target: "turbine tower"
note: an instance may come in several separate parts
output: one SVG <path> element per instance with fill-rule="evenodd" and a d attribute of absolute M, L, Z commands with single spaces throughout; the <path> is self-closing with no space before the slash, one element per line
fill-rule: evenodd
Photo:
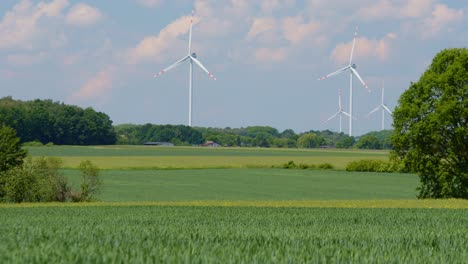
<path fill-rule="evenodd" d="M 191 51 L 192 32 L 194 12 L 193 10 L 190 22 L 189 38 L 188 47 L 188 55 L 187 55 L 178 61 L 154 75 L 155 79 L 170 70 L 176 67 L 185 61 L 189 60 L 190 64 L 189 77 L 189 117 L 188 124 L 191 128 L 192 124 L 192 100 L 193 91 L 192 93 L 193 87 L 193 65 L 194 63 L 198 66 L 204 71 L 214 80 L 216 80 L 216 78 L 213 74 L 209 72 L 205 66 L 197 59 L 197 55 Z"/>
<path fill-rule="evenodd" d="M 339 110 L 339 111 L 332 115 L 327 121 L 329 121 L 336 117 L 337 116 L 339 116 L 339 129 L 340 127 L 339 131 L 341 134 L 342 130 L 342 119 L 343 115 L 348 116 L 350 119 L 351 117 L 351 116 L 343 110 L 341 103 L 341 90 L 339 90 L 338 102 Z"/>
<path fill-rule="evenodd" d="M 345 67 L 320 78 L 317 80 L 324 80 L 332 76 L 339 74 L 343 72 L 350 71 L 350 88 L 349 115 L 353 117 L 353 75 L 357 77 L 364 87 L 369 91 L 368 87 L 359 74 L 356 69 L 357 69 L 357 65 L 352 63 L 352 62 L 355 45 L 357 34 L 357 27 L 354 35 L 352 47 L 350 57 L 349 64 Z M 349 136 L 352 136 L 353 126 L 352 127 L 353 119 L 354 118 L 350 118 L 349 121 Z"/>
<path fill-rule="evenodd" d="M 382 91 L 381 104 L 370 112 L 368 115 L 369 116 L 378 111 L 379 110 L 381 110 L 382 114 L 381 112 L 382 117 L 381 124 L 382 125 L 381 130 L 383 130 L 385 129 L 384 125 L 385 111 L 387 111 L 391 116 L 392 112 L 389 108 L 388 108 L 384 102 L 384 84 L 382 81 Z"/>

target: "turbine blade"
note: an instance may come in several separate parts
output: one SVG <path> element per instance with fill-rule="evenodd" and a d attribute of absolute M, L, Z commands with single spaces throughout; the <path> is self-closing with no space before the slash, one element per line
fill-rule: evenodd
<path fill-rule="evenodd" d="M 323 80 L 335 75 L 339 74 L 345 71 L 350 68 L 351 68 L 349 64 L 348 66 L 345 67 L 329 74 L 318 79 L 319 80 Z"/>
<path fill-rule="evenodd" d="M 329 121 L 334 118 L 339 114 L 340 114 L 340 111 L 337 112 L 327 119 L 327 121 Z"/>
<path fill-rule="evenodd" d="M 166 68 L 162 70 L 158 73 L 154 75 L 154 78 L 156 78 L 160 76 L 166 72 L 176 67 L 183 62 L 189 58 L 189 56 L 187 56 L 183 58 Z"/>
<path fill-rule="evenodd" d="M 381 106 L 384 108 L 389 114 L 392 114 L 392 112 L 385 104 Z"/>
<path fill-rule="evenodd" d="M 353 69 L 355 68 L 350 67 L 351 70 L 354 74 L 360 81 L 363 85 L 368 91 L 369 93 L 370 91 L 367 85 L 363 80 L 357 71 L 358 70 Z"/>
<path fill-rule="evenodd" d="M 209 75 L 209 77 L 213 79 L 214 80 L 216 80 L 216 77 L 206 69 L 200 61 L 195 58 L 191 56 L 189 56 L 192 61 L 194 62 Z"/>
<path fill-rule="evenodd" d="M 341 111 L 341 113 L 350 118 L 351 117 L 347 112 Z"/>
<path fill-rule="evenodd" d="M 368 116 L 369 116 L 378 111 L 379 109 L 380 111 L 381 105 L 380 105 L 374 109 L 370 112 L 369 112 Z"/>
<path fill-rule="evenodd" d="M 193 21 L 194 15 L 194 10 L 192 10 L 192 13 L 190 23 L 189 38 L 188 49 L 188 53 L 190 56 L 191 52 L 192 36 Z"/>
<path fill-rule="evenodd" d="M 352 63 L 353 55 L 355 47 L 355 44 L 358 32 L 358 27 L 356 27 L 356 28 L 353 40 L 352 49 L 351 51 L 349 64 L 351 65 Z"/>

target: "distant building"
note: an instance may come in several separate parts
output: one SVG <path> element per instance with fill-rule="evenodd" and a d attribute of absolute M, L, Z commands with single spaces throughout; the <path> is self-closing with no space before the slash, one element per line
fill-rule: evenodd
<path fill-rule="evenodd" d="M 174 146 L 174 144 L 169 142 L 145 142 L 144 145 L 147 146 Z"/>
<path fill-rule="evenodd" d="M 207 141 L 207 142 L 201 145 L 201 146 L 206 147 L 220 147 L 222 146 L 217 143 L 213 141 Z"/>

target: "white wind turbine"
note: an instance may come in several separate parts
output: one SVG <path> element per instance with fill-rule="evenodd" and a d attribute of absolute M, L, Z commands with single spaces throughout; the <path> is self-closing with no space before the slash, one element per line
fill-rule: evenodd
<path fill-rule="evenodd" d="M 368 115 L 369 116 L 378 111 L 379 110 L 383 111 L 382 112 L 382 117 L 381 124 L 382 126 L 381 130 L 383 130 L 385 129 L 384 125 L 385 111 L 387 111 L 391 116 L 392 112 L 389 108 L 388 108 L 384 102 L 384 84 L 382 81 L 382 91 L 381 104 L 370 112 Z"/>
<path fill-rule="evenodd" d="M 327 121 L 329 121 L 331 120 L 337 116 L 339 116 L 339 129 L 340 127 L 339 131 L 341 134 L 342 130 L 342 119 L 343 115 L 348 116 L 350 119 L 351 117 L 351 116 L 343 110 L 341 103 L 341 90 L 339 90 L 338 102 L 339 110 L 339 111 L 332 115 Z"/>
<path fill-rule="evenodd" d="M 352 47 L 350 57 L 349 64 L 341 69 L 331 73 L 325 76 L 318 79 L 319 80 L 323 80 L 335 75 L 339 74 L 348 70 L 350 71 L 350 98 L 349 115 L 353 117 L 353 76 L 354 74 L 368 91 L 369 91 L 368 87 L 359 74 L 356 69 L 357 68 L 356 64 L 353 64 L 352 62 L 355 45 L 357 34 L 357 27 L 354 35 Z M 353 118 L 349 118 L 349 136 L 352 136 L 352 123 Z"/>
<path fill-rule="evenodd" d="M 157 74 L 154 75 L 155 78 L 176 67 L 187 60 L 189 60 L 190 64 L 189 79 L 189 118 L 188 125 L 192 127 L 192 100 L 193 78 L 193 62 L 197 65 L 210 76 L 213 80 L 216 80 L 216 77 L 206 69 L 206 68 L 197 58 L 196 53 L 192 53 L 191 50 L 192 31 L 193 23 L 194 12 L 193 10 L 190 22 L 189 40 L 188 47 L 188 55 L 184 57 L 170 66 L 162 70 Z"/>

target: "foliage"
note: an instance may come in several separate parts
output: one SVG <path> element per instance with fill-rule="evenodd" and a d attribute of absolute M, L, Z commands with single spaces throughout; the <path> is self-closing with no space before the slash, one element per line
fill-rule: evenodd
<path fill-rule="evenodd" d="M 191 127 L 182 125 L 152 125 L 154 124 L 136 125 L 127 124 L 115 126 L 115 129 L 118 137 L 117 144 L 142 144 L 146 142 L 169 142 L 178 145 L 185 145 L 200 144 L 204 142 L 202 134 L 197 130 Z"/>
<path fill-rule="evenodd" d="M 342 149 L 348 149 L 353 147 L 353 146 L 356 142 L 354 137 L 346 136 L 344 136 L 336 142 L 336 147 Z"/>
<path fill-rule="evenodd" d="M 51 157 L 47 158 L 39 158 L 34 160 L 29 157 L 22 166 L 18 166 L 6 172 L 0 179 L 1 182 L 0 199 L 9 202 L 14 202 L 18 203 L 25 202 L 46 202 L 55 201 L 62 202 L 66 201 L 71 189 L 68 185 L 66 178 L 59 172 L 61 165 L 60 159 Z"/>
<path fill-rule="evenodd" d="M 355 147 L 359 149 L 380 149 L 382 148 L 381 144 L 379 140 L 376 136 L 370 135 L 365 135 L 361 137 L 356 144 Z"/>
<path fill-rule="evenodd" d="M 106 114 L 96 111 L 91 108 L 83 109 L 77 106 L 68 105 L 50 100 L 40 100 L 26 101 L 14 100 L 10 97 L 0 98 L 0 123 L 4 123 L 15 129 L 23 142 L 28 142 L 37 141 L 45 144 L 50 142 L 60 145 L 101 145 L 114 144 L 116 141 L 116 136 L 112 126 L 112 122 Z"/>
<path fill-rule="evenodd" d="M 0 124 L 0 178 L 2 173 L 17 166 L 19 166 L 23 163 L 23 159 L 27 156 L 27 152 L 21 148 L 20 140 L 17 136 L 15 130 L 9 127 Z"/>
<path fill-rule="evenodd" d="M 451 197 L 468 199 L 468 49 L 445 49 L 435 56 L 430 66 L 417 82 L 412 84 L 400 97 L 399 103 L 394 112 L 394 132 L 392 139 L 396 154 L 401 158 L 407 168 L 417 172 L 421 181 L 419 192 L 419 198 L 442 198 Z"/>
<path fill-rule="evenodd" d="M 386 161 L 384 160 L 368 159 L 356 160 L 349 163 L 346 167 L 346 171 L 365 172 L 376 172 L 399 173 L 403 173 L 408 172 L 404 167 L 401 161 L 396 157 L 390 157 L 390 159 Z"/>
<path fill-rule="evenodd" d="M 80 186 L 80 193 L 74 195 L 73 199 L 77 201 L 88 202 L 96 200 L 96 194 L 98 193 L 99 189 L 102 184 L 102 181 L 99 176 L 99 168 L 90 161 L 88 160 L 80 162 L 79 169 L 81 172 L 81 178 L 82 178 Z"/>
<path fill-rule="evenodd" d="M 320 146 L 325 142 L 323 138 L 314 133 L 307 133 L 305 134 L 304 134 L 298 138 L 297 143 L 298 147 L 303 148 L 316 148 Z"/>
<path fill-rule="evenodd" d="M 442 209 L 386 209 L 298 208 L 192 206 L 142 206 L 80 206 L 21 208 L 0 208 L 2 242 L 0 246 L 0 262 L 5 263 L 207 263 L 465 263 L 468 258 L 466 247 L 466 210 Z"/>

